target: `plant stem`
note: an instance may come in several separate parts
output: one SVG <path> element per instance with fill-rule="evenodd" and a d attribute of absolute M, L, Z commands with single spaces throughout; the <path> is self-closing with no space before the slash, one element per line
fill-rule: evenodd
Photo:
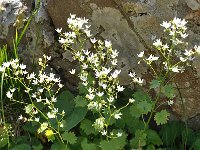
<path fill-rule="evenodd" d="M 154 107 L 153 108 L 147 121 L 145 125 L 144 131 L 145 130 L 146 130 L 148 125 L 149 125 L 150 122 L 152 118 L 154 111 L 155 113 L 156 104 L 158 101 L 160 97 L 161 91 L 161 87 L 160 85 L 159 92 L 155 101 Z"/>

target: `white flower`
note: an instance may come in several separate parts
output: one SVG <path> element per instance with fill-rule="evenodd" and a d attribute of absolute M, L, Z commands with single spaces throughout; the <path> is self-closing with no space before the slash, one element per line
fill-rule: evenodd
<path fill-rule="evenodd" d="M 34 121 L 39 122 L 40 118 L 39 117 L 34 119 L 36 120 Z"/>
<path fill-rule="evenodd" d="M 57 102 L 57 98 L 56 98 L 53 96 L 51 100 L 53 102 Z"/>
<path fill-rule="evenodd" d="M 160 39 L 156 39 L 158 40 L 154 41 L 153 45 L 156 47 L 158 47 L 162 46 L 162 43 Z"/>
<path fill-rule="evenodd" d="M 38 79 L 37 78 L 33 80 L 32 83 L 33 85 L 37 85 L 38 83 Z"/>
<path fill-rule="evenodd" d="M 174 101 L 173 100 L 169 100 L 168 102 L 167 100 L 168 105 L 170 106 L 174 104 Z"/>
<path fill-rule="evenodd" d="M 164 20 L 162 24 L 160 24 L 160 25 L 165 28 L 168 29 L 171 25 L 170 21 L 169 23 L 165 21 Z"/>
<path fill-rule="evenodd" d="M 82 75 L 81 73 L 79 77 L 80 79 L 81 80 L 84 82 L 88 81 L 87 80 L 87 74 L 82 73 Z"/>
<path fill-rule="evenodd" d="M 199 53 L 200 55 L 200 46 L 195 45 L 194 48 L 198 55 Z"/>
<path fill-rule="evenodd" d="M 186 19 L 181 20 L 181 19 L 175 17 L 172 22 L 174 24 L 178 27 L 185 29 L 186 27 L 185 26 L 187 23 L 188 22 L 184 20 Z"/>
<path fill-rule="evenodd" d="M 64 127 L 63 123 L 61 123 L 60 126 L 62 129 Z"/>
<path fill-rule="evenodd" d="M 89 52 L 88 49 L 87 50 L 83 50 L 83 52 L 85 55 L 89 55 L 90 54 L 90 50 Z"/>
<path fill-rule="evenodd" d="M 110 97 L 106 99 L 111 103 L 115 100 L 114 99 L 113 97 Z"/>
<path fill-rule="evenodd" d="M 191 50 L 189 50 L 185 49 L 184 55 L 186 56 L 190 56 L 195 53 Z"/>
<path fill-rule="evenodd" d="M 104 92 L 97 92 L 97 94 L 96 92 L 97 96 L 102 97 L 104 94 Z"/>
<path fill-rule="evenodd" d="M 107 84 L 102 84 L 103 89 L 106 89 L 107 88 Z"/>
<path fill-rule="evenodd" d="M 107 135 L 107 131 L 104 130 L 100 133 L 103 135 Z"/>
<path fill-rule="evenodd" d="M 96 78 L 101 78 L 102 76 L 106 76 L 110 73 L 111 69 L 109 68 L 107 68 L 103 67 L 102 71 L 98 72 L 100 71 L 96 71 L 95 76 L 96 74 Z"/>
<path fill-rule="evenodd" d="M 146 60 L 151 62 L 152 61 L 158 60 L 159 58 L 160 57 L 156 57 L 151 54 L 149 57 L 149 58 L 146 59 Z"/>
<path fill-rule="evenodd" d="M 88 84 L 87 80 L 86 82 L 81 83 L 85 86 L 89 85 Z"/>
<path fill-rule="evenodd" d="M 51 56 L 46 56 L 47 60 L 51 60 Z"/>
<path fill-rule="evenodd" d="M 37 103 L 38 102 L 42 102 L 42 99 L 40 95 L 39 98 L 36 98 Z"/>
<path fill-rule="evenodd" d="M 26 67 L 26 65 L 22 64 L 20 64 L 19 66 L 23 71 Z"/>
<path fill-rule="evenodd" d="M 58 108 L 55 108 L 51 111 L 56 114 L 57 112 L 58 114 Z"/>
<path fill-rule="evenodd" d="M 23 116 L 21 115 L 17 118 L 20 120 L 24 119 L 23 118 Z"/>
<path fill-rule="evenodd" d="M 114 113 L 114 118 L 117 119 L 121 119 L 121 117 L 122 113 L 116 113 L 115 115 Z"/>
<path fill-rule="evenodd" d="M 48 98 L 45 99 L 47 105 L 51 104 L 50 103 L 50 100 L 49 102 Z"/>
<path fill-rule="evenodd" d="M 6 94 L 6 95 L 8 98 L 12 98 L 13 95 L 9 90 Z"/>
<path fill-rule="evenodd" d="M 70 74 L 75 74 L 76 70 L 74 69 L 73 68 L 70 72 L 69 70 Z"/>
<path fill-rule="evenodd" d="M 9 67 L 10 66 L 10 62 L 4 62 L 2 65 L 5 67 Z"/>
<path fill-rule="evenodd" d="M 56 117 L 55 114 L 56 113 L 50 112 L 47 113 L 48 118 L 55 118 Z"/>
<path fill-rule="evenodd" d="M 67 39 L 61 38 L 57 41 L 59 41 L 59 43 L 64 44 L 67 42 Z"/>
<path fill-rule="evenodd" d="M 58 28 L 57 27 L 56 32 L 61 33 L 62 29 L 63 28 Z"/>
<path fill-rule="evenodd" d="M 25 75 L 28 74 L 28 73 L 25 69 L 22 73 Z"/>
<path fill-rule="evenodd" d="M 92 94 L 87 94 L 86 97 L 87 99 L 92 100 L 94 99 L 95 95 L 91 93 Z"/>
<path fill-rule="evenodd" d="M 169 48 L 169 47 L 167 44 L 163 45 L 162 49 L 163 48 L 165 50 Z"/>
<path fill-rule="evenodd" d="M 33 93 L 31 97 L 34 98 L 36 98 L 36 93 Z"/>
<path fill-rule="evenodd" d="M 88 65 L 84 63 L 82 66 L 83 69 L 87 69 L 88 67 Z"/>
<path fill-rule="evenodd" d="M 129 101 L 129 103 L 134 103 L 136 101 L 132 98 L 130 98 Z"/>
<path fill-rule="evenodd" d="M 10 92 L 13 93 L 16 89 L 17 88 L 14 88 L 10 89 Z"/>
<path fill-rule="evenodd" d="M 64 85 L 60 83 L 58 85 L 59 88 L 62 88 Z"/>
<path fill-rule="evenodd" d="M 95 108 L 98 108 L 98 106 L 97 102 L 94 102 L 92 101 L 87 105 L 89 110 L 91 110 Z"/>
<path fill-rule="evenodd" d="M 144 51 L 143 51 L 138 54 L 136 55 L 140 58 L 142 58 L 144 55 Z"/>
<path fill-rule="evenodd" d="M 27 87 L 24 91 L 27 93 L 29 93 L 32 89 Z"/>
<path fill-rule="evenodd" d="M 90 30 L 84 30 L 85 34 L 86 32 L 87 37 L 91 37 L 92 35 Z"/>
<path fill-rule="evenodd" d="M 119 53 L 116 49 L 112 51 L 111 58 L 113 58 L 113 59 L 117 57 Z"/>
<path fill-rule="evenodd" d="M 118 85 L 117 87 L 117 91 L 120 92 L 122 92 L 125 88 L 122 86 Z"/>
<path fill-rule="evenodd" d="M 105 40 L 105 47 L 109 48 L 109 47 L 113 46 L 112 45 L 111 41 Z"/>
<path fill-rule="evenodd" d="M 185 33 L 181 33 L 181 37 L 184 39 L 189 35 Z"/>
<path fill-rule="evenodd" d="M 4 72 L 5 71 L 5 67 L 0 67 L 0 72 Z"/>
<path fill-rule="evenodd" d="M 180 59 L 182 62 L 186 62 L 188 60 L 186 58 L 180 57 Z"/>
<path fill-rule="evenodd" d="M 134 82 L 140 85 L 141 87 L 142 85 L 144 81 L 145 80 L 140 78 L 142 77 L 136 78 L 137 77 L 133 78 L 133 82 Z"/>
<path fill-rule="evenodd" d="M 111 64 L 114 66 L 118 65 L 117 64 L 117 59 L 115 59 L 111 61 Z"/>
<path fill-rule="evenodd" d="M 96 38 L 93 38 L 89 40 L 94 44 L 95 42 L 96 44 L 97 39 L 96 41 Z"/>
<path fill-rule="evenodd" d="M 65 115 L 65 111 L 63 110 L 61 114 L 64 115 Z"/>
<path fill-rule="evenodd" d="M 42 88 L 38 88 L 38 90 L 41 94 L 42 93 L 44 89 Z"/>
<path fill-rule="evenodd" d="M 122 135 L 123 134 L 118 132 L 116 135 L 118 136 L 116 137 L 121 137 Z"/>
<path fill-rule="evenodd" d="M 114 78 L 117 78 L 121 71 L 122 70 L 116 70 L 110 75 Z"/>
<path fill-rule="evenodd" d="M 134 76 L 135 78 L 136 74 L 135 72 L 132 73 L 131 71 L 128 75 L 133 78 Z"/>
<path fill-rule="evenodd" d="M 35 77 L 35 73 L 34 72 L 32 73 L 26 77 L 28 78 L 26 79 L 34 79 Z"/>
<path fill-rule="evenodd" d="M 178 68 L 178 66 L 174 66 L 171 68 L 172 72 L 179 73 L 179 71 L 182 69 Z"/>
<path fill-rule="evenodd" d="M 95 90 L 94 89 L 90 87 L 88 90 L 89 93 L 93 93 Z"/>

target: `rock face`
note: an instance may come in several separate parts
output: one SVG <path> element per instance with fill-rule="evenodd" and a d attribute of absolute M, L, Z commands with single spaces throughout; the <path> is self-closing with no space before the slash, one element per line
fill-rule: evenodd
<path fill-rule="evenodd" d="M 189 7 L 193 10 L 199 10 L 200 8 L 200 0 L 186 0 L 186 2 L 188 6 Z"/>
<path fill-rule="evenodd" d="M 21 27 L 22 29 L 25 17 L 25 11 L 27 8 L 22 2 L 21 0 L 4 0 L 0 2 L 0 39 L 6 39 L 8 35 L 10 26 L 14 26 L 20 29 Z"/>
<path fill-rule="evenodd" d="M 38 14 L 33 21 L 21 46 L 21 50 L 20 54 L 25 61 L 30 62 L 30 60 L 26 60 L 27 56 L 34 56 L 36 59 L 44 53 L 52 55 L 53 59 L 51 65 L 63 78 L 69 88 L 73 89 L 77 84 L 78 80 L 70 75 L 68 71 L 72 68 L 76 67 L 76 63 L 72 61 L 70 54 L 62 50 L 57 42 L 58 36 L 54 29 L 62 27 L 66 31 L 66 21 L 70 14 L 71 13 L 81 17 L 85 17 L 91 20 L 93 34 L 99 36 L 104 39 L 110 39 L 114 46 L 120 53 L 118 68 L 122 69 L 121 83 L 125 85 L 129 84 L 127 78 L 127 74 L 130 70 L 135 71 L 139 74 L 145 76 L 146 72 L 148 72 L 146 66 L 137 64 L 137 55 L 139 52 L 144 50 L 149 51 L 152 49 L 152 43 L 155 38 L 159 38 L 163 36 L 162 29 L 159 24 L 165 20 L 173 19 L 175 16 L 187 19 L 188 23 L 188 30 L 190 37 L 188 38 L 189 46 L 196 45 L 200 45 L 200 0 L 42 0 L 41 6 Z M 172 110 L 176 116 L 182 119 L 186 118 L 193 127 L 200 128 L 200 116 L 199 102 L 200 92 L 200 59 L 198 56 L 194 61 L 195 68 L 192 68 L 179 76 L 176 80 L 178 86 L 182 94 L 183 99 L 177 98 Z M 12 26 L 17 26 L 19 29 L 24 26 L 23 21 L 27 16 L 30 16 L 31 7 L 33 7 L 37 0 L 4 0 L 0 2 L 0 39 L 10 43 L 9 40 L 12 35 L 14 27 Z M 182 106 L 188 106 L 184 108 L 184 110 Z"/>

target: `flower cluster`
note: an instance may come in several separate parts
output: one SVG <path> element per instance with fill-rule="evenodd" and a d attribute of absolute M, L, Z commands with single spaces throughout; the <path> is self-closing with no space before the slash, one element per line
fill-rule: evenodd
<path fill-rule="evenodd" d="M 78 60 L 80 64 L 80 70 L 79 77 L 82 84 L 86 87 L 87 91 L 86 98 L 88 101 L 88 109 L 94 112 L 98 112 L 99 116 L 96 120 L 93 126 L 104 135 L 107 134 L 107 128 L 111 119 L 112 118 L 116 119 L 120 119 L 122 114 L 119 108 L 118 110 L 114 104 L 118 97 L 118 93 L 123 91 L 124 87 L 119 84 L 119 79 L 118 77 L 121 71 L 117 69 L 116 64 L 117 66 L 117 57 L 119 53 L 118 51 L 113 49 L 111 41 L 107 40 L 103 41 L 99 40 L 92 36 L 89 29 L 90 25 L 88 24 L 88 20 L 84 18 L 78 18 L 74 15 L 71 15 L 67 22 L 69 23 L 68 27 L 73 31 L 65 33 L 61 33 L 61 30 L 57 29 L 57 31 L 60 35 L 60 39 L 59 41 L 65 49 L 69 49 L 73 56 L 74 60 Z M 86 42 L 90 42 L 91 48 L 87 50 L 84 46 Z M 74 69 L 69 72 L 72 74 L 76 73 Z M 73 34 L 75 36 L 70 36 Z M 104 116 L 109 116 L 107 118 Z"/>
<path fill-rule="evenodd" d="M 141 60 L 138 62 L 143 61 L 148 65 L 149 65 L 152 70 L 153 71 L 156 78 L 164 78 L 164 80 L 170 79 L 170 80 L 178 73 L 180 73 L 184 71 L 186 67 L 191 65 L 191 61 L 193 60 L 195 52 L 197 54 L 199 50 L 199 46 L 195 46 L 194 49 L 187 49 L 187 42 L 184 41 L 188 34 L 186 33 L 187 27 L 186 28 L 187 21 L 179 19 L 180 18 L 174 18 L 173 20 L 168 22 L 164 21 L 160 26 L 164 27 L 164 32 L 166 32 L 168 36 L 162 40 L 160 39 L 156 39 L 153 43 L 154 48 L 155 47 L 156 51 L 155 55 L 159 55 L 159 57 L 151 54 L 147 58 L 144 51 L 143 51 L 138 54 L 138 56 Z M 129 76 L 131 76 L 135 82 L 140 84 L 141 80 L 141 79 L 134 77 L 137 75 L 134 73 L 130 73 Z M 157 84 L 155 87 L 159 86 L 158 85 L 162 86 L 164 86 L 160 84 L 160 79 L 153 83 Z M 167 105 L 171 105 L 173 104 L 173 100 L 169 100 Z M 162 67 L 159 69 L 158 65 Z M 162 83 L 165 84 L 165 81 Z"/>
<path fill-rule="evenodd" d="M 156 39 L 153 44 L 160 55 L 160 58 L 151 54 L 147 59 L 144 55 L 144 51 L 137 55 L 140 58 L 148 64 L 153 70 L 156 75 L 156 71 L 153 68 L 151 64 L 153 61 L 157 61 L 158 60 L 162 61 L 163 66 L 167 73 L 172 72 L 176 73 L 183 72 L 186 66 L 190 66 L 191 63 L 190 63 L 193 59 L 195 52 L 193 49 L 189 49 L 189 50 L 186 48 L 187 44 L 184 40 L 188 35 L 186 32 L 187 28 L 186 25 L 187 21 L 179 19 L 180 18 L 174 18 L 173 20 L 168 22 L 164 21 L 160 26 L 164 27 L 164 31 L 168 34 L 169 38 L 169 41 L 166 40 Z"/>
<path fill-rule="evenodd" d="M 22 103 L 26 105 L 25 108 L 25 112 L 29 115 L 28 119 L 27 119 L 21 115 L 19 118 L 20 120 L 29 121 L 33 121 L 38 123 L 42 125 L 40 127 L 38 130 L 39 133 L 44 131 L 48 126 L 51 127 L 51 125 L 49 121 L 50 118 L 54 118 L 57 120 L 58 116 L 61 118 L 61 121 L 58 121 L 57 122 L 61 128 L 62 126 L 61 122 L 63 117 L 65 112 L 61 110 L 59 110 L 63 112 L 59 112 L 58 108 L 56 108 L 54 104 L 57 100 L 56 95 L 63 86 L 61 83 L 60 78 L 56 78 L 54 73 L 45 73 L 45 69 L 47 65 L 47 62 L 52 58 L 45 55 L 43 55 L 43 58 L 39 58 L 39 66 L 41 66 L 41 68 L 38 73 L 28 73 L 26 70 L 26 65 L 22 64 L 23 63 L 20 64 L 18 59 L 15 59 L 8 62 L 3 63 L 1 67 L 0 68 L 0 72 L 4 73 L 6 78 L 8 78 L 12 79 L 20 84 L 21 84 L 21 89 L 16 89 L 16 87 L 10 87 L 6 94 L 7 98 L 8 98 L 12 101 Z M 15 91 L 19 91 L 24 94 L 24 101 L 18 101 L 17 96 L 15 96 Z M 38 108 L 38 105 L 43 106 L 40 108 Z M 44 123 L 46 126 L 46 128 L 44 128 Z"/>

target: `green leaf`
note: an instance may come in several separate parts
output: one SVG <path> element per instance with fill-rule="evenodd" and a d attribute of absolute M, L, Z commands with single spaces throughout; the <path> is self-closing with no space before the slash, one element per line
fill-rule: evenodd
<path fill-rule="evenodd" d="M 5 127 L 0 127 L 0 148 L 1 148 L 7 145 L 9 138 L 8 131 L 7 127 L 3 128 Z"/>
<path fill-rule="evenodd" d="M 68 131 L 74 127 L 85 118 L 87 111 L 88 111 L 87 108 L 85 108 L 77 107 L 70 115 L 65 118 L 64 119 L 62 123 L 63 123 L 63 129 L 64 131 Z"/>
<path fill-rule="evenodd" d="M 88 93 L 87 89 L 83 84 L 79 83 L 78 90 L 79 88 L 79 94 L 87 95 L 86 94 Z"/>
<path fill-rule="evenodd" d="M 86 99 L 81 96 L 77 96 L 75 99 L 75 106 L 78 107 L 83 107 L 87 106 L 88 103 Z"/>
<path fill-rule="evenodd" d="M 155 146 L 153 145 L 148 145 L 147 150 L 156 150 Z"/>
<path fill-rule="evenodd" d="M 148 94 L 142 91 L 136 91 L 136 93 L 135 91 L 133 95 L 136 102 L 141 101 L 150 101 L 151 99 L 148 95 Z"/>
<path fill-rule="evenodd" d="M 43 148 L 42 144 L 40 144 L 36 146 L 33 146 L 33 150 L 42 150 Z"/>
<path fill-rule="evenodd" d="M 68 150 L 67 146 L 66 145 L 61 143 L 62 142 L 57 142 L 53 144 L 52 145 L 50 150 Z"/>
<path fill-rule="evenodd" d="M 174 87 L 170 84 L 165 85 L 163 88 L 162 86 L 161 92 L 167 97 L 171 99 L 174 98 L 175 94 L 175 90 Z"/>
<path fill-rule="evenodd" d="M 151 144 L 159 146 L 163 144 L 163 143 L 160 137 L 157 133 L 156 131 L 152 130 L 148 129 L 150 130 L 147 130 L 146 134 L 147 132 L 147 140 L 148 144 Z"/>
<path fill-rule="evenodd" d="M 141 112 L 141 114 L 149 114 L 147 113 L 151 111 L 153 107 L 152 103 L 145 101 L 141 102 L 140 101 L 137 105 L 137 107 Z"/>
<path fill-rule="evenodd" d="M 29 133 L 35 134 L 35 133 L 39 127 L 39 124 L 35 124 L 34 122 L 26 122 L 24 126 L 23 127 L 22 126 L 23 130 L 30 132 Z"/>
<path fill-rule="evenodd" d="M 74 99 L 74 97 L 72 93 L 68 91 L 63 91 L 57 98 L 57 102 L 55 103 L 55 107 L 58 108 L 59 112 L 60 110 L 60 114 L 63 110 L 65 111 L 65 115 L 68 115 L 72 113 L 75 106 Z"/>
<path fill-rule="evenodd" d="M 155 120 L 157 125 L 162 125 L 167 123 L 168 119 L 168 117 L 171 115 L 165 110 L 161 110 L 161 111 L 156 113 L 154 119 Z"/>
<path fill-rule="evenodd" d="M 147 114 L 152 110 L 153 106 L 152 102 L 142 101 L 137 103 L 136 104 L 131 106 L 130 108 L 130 112 L 132 116 L 137 118 L 141 116 L 143 114 Z"/>
<path fill-rule="evenodd" d="M 135 136 L 130 142 L 132 148 L 136 148 L 145 146 L 146 144 L 147 139 L 147 135 L 144 130 L 138 130 L 135 132 Z"/>
<path fill-rule="evenodd" d="M 197 138 L 195 141 L 193 147 L 194 145 L 194 150 L 199 150 L 200 148 L 200 138 Z"/>
<path fill-rule="evenodd" d="M 12 150 L 31 150 L 31 149 L 30 145 L 26 144 L 22 144 L 18 145 L 11 149 Z"/>
<path fill-rule="evenodd" d="M 84 138 L 84 139 L 81 143 L 82 150 L 97 150 L 97 145 L 93 143 L 88 143 L 86 138 Z"/>
<path fill-rule="evenodd" d="M 158 80 L 152 80 L 150 83 L 150 89 L 153 89 L 154 87 L 154 89 L 159 87 L 160 85 L 160 81 Z"/>
<path fill-rule="evenodd" d="M 63 140 L 69 142 L 71 144 L 75 144 L 77 140 L 77 138 L 73 132 L 64 132 L 62 135 Z"/>
<path fill-rule="evenodd" d="M 117 138 L 112 139 L 109 141 L 102 141 L 100 142 L 100 146 L 102 149 L 103 150 L 119 150 L 124 149 L 124 148 L 126 144 L 126 139 L 127 135 L 124 133 L 122 133 L 122 136 Z"/>
<path fill-rule="evenodd" d="M 31 142 L 30 145 L 32 145 L 32 148 L 33 150 L 43 150 L 43 147 L 39 139 L 35 137 L 33 137 L 31 138 Z M 28 137 L 28 140 L 30 140 L 30 137 Z M 24 143 L 24 141 L 22 141 Z M 28 142 L 29 142 L 29 141 Z"/>
<path fill-rule="evenodd" d="M 95 134 L 96 136 L 97 133 L 92 125 L 93 125 L 93 122 L 89 121 L 91 120 L 85 119 L 81 122 L 80 128 L 84 131 L 84 133 L 88 135 L 93 134 Z"/>

